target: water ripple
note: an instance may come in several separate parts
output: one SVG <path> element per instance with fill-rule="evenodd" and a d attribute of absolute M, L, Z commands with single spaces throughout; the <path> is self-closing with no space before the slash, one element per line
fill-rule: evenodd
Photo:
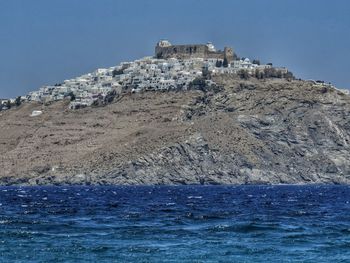
<path fill-rule="evenodd" d="M 159 186 L 77 187 L 0 187 L 0 262 L 267 262 L 350 262 L 350 187 L 344 186 L 191 186 L 171 187 Z"/>

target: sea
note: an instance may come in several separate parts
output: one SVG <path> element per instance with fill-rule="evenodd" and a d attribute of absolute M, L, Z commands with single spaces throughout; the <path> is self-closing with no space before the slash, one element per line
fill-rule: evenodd
<path fill-rule="evenodd" d="M 33 187 L 0 187 L 0 262 L 171 262 L 350 262 L 350 187 L 317 185 L 307 186 L 252 186 L 67 186 Z"/>

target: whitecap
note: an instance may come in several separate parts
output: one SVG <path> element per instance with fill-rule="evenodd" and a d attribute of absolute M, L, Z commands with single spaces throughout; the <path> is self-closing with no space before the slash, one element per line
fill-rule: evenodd
<path fill-rule="evenodd" d="M 202 199 L 202 196 L 189 196 L 186 198 L 191 199 Z"/>

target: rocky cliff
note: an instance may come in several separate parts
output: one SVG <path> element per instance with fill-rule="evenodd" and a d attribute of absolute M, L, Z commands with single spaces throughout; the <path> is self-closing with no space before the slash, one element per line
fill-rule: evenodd
<path fill-rule="evenodd" d="M 27 103 L 15 109 L 0 113 L 0 184 L 223 184 L 248 184 L 350 183 L 350 96 L 333 88 L 298 80 L 271 79 L 259 80 L 253 78 L 242 80 L 228 74 L 213 78 L 219 87 L 175 92 L 145 92 L 133 94 L 126 92 L 105 107 L 88 108 L 77 110 L 67 110 L 68 101 L 58 102 L 47 105 Z M 32 110 L 44 111 L 40 116 L 30 117 Z"/>

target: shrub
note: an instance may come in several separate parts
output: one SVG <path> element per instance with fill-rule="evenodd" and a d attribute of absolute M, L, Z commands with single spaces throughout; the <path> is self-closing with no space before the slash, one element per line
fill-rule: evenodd
<path fill-rule="evenodd" d="M 216 63 L 216 67 L 222 67 L 222 61 L 221 60 L 217 60 Z"/>
<path fill-rule="evenodd" d="M 18 96 L 15 101 L 15 105 L 18 106 L 22 105 L 21 104 L 21 98 L 22 97 Z"/>
<path fill-rule="evenodd" d="M 76 98 L 76 97 L 72 91 L 67 94 L 65 94 L 65 97 L 70 97 L 70 101 L 74 101 Z"/>
<path fill-rule="evenodd" d="M 249 78 L 249 74 L 247 70 L 242 69 L 240 70 L 239 70 L 237 74 L 238 74 L 238 76 L 242 79 L 248 79 Z"/>
<path fill-rule="evenodd" d="M 289 79 L 287 80 L 295 79 L 295 78 L 292 72 L 288 71 L 288 72 L 284 74 L 284 78 Z"/>
<path fill-rule="evenodd" d="M 206 86 L 206 83 L 204 78 L 196 78 L 191 82 L 189 84 L 189 88 L 191 89 L 195 89 L 204 90 Z"/>
<path fill-rule="evenodd" d="M 264 79 L 265 77 L 264 72 L 262 70 L 256 69 L 255 72 L 255 74 L 254 74 L 257 79 Z"/>
<path fill-rule="evenodd" d="M 224 58 L 223 63 L 222 62 L 223 67 L 227 68 L 228 66 L 228 62 L 227 58 Z"/>
<path fill-rule="evenodd" d="M 120 70 L 114 69 L 112 72 L 112 77 L 116 77 L 115 76 L 123 74 L 123 69 L 118 69 Z"/>
<path fill-rule="evenodd" d="M 210 71 L 209 71 L 207 67 L 203 67 L 202 70 L 202 74 L 203 78 L 208 79 L 212 78 L 211 77 Z"/>
<path fill-rule="evenodd" d="M 277 76 L 277 72 L 275 68 L 265 68 L 264 71 L 264 76 L 267 78 L 276 78 Z"/>

